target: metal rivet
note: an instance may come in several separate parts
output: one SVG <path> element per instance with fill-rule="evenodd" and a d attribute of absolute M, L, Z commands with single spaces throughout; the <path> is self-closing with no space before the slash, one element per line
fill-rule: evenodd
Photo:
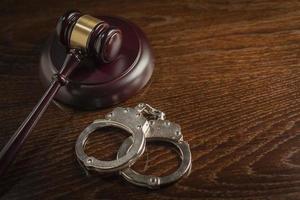
<path fill-rule="evenodd" d="M 141 129 L 141 125 L 137 125 L 137 128 L 140 129 Z"/>
<path fill-rule="evenodd" d="M 149 181 L 151 185 L 157 185 L 158 183 L 158 178 L 156 177 L 151 177 Z"/>
<path fill-rule="evenodd" d="M 141 115 L 141 113 L 137 113 L 136 116 L 136 117 L 140 117 Z"/>
<path fill-rule="evenodd" d="M 127 113 L 128 112 L 128 108 L 124 108 L 124 112 Z"/>
<path fill-rule="evenodd" d="M 93 162 L 92 158 L 88 158 L 87 161 L 88 164 L 91 164 Z"/>
<path fill-rule="evenodd" d="M 112 113 L 108 113 L 110 114 L 107 114 L 107 118 L 111 118 L 113 114 Z"/>
<path fill-rule="evenodd" d="M 168 126 L 170 126 L 170 122 L 169 121 L 165 121 L 165 125 Z"/>

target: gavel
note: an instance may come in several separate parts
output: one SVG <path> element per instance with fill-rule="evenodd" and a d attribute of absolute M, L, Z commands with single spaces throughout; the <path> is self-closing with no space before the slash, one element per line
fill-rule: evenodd
<path fill-rule="evenodd" d="M 89 15 L 84 15 L 78 11 L 69 11 L 59 18 L 56 28 L 56 33 L 60 41 L 66 48 L 68 53 L 60 70 L 52 76 L 52 80 L 46 91 L 40 100 L 28 116 L 20 126 L 0 152 L 0 177 L 4 174 L 9 166 L 15 158 L 18 152 L 28 136 L 60 88 L 68 84 L 68 78 L 72 72 L 76 69 L 82 60 L 88 56 L 94 56 L 98 62 L 105 63 L 112 62 L 118 56 L 122 42 L 122 34 L 121 30 L 106 23 L 106 22 Z"/>

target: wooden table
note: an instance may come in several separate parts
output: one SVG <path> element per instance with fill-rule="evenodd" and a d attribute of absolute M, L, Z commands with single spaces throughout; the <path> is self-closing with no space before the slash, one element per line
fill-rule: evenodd
<path fill-rule="evenodd" d="M 40 51 L 48 35 L 54 30 L 57 18 L 69 8 L 79 8 L 82 12 L 94 15 L 117 15 L 130 19 L 141 27 L 147 35 L 153 47 L 156 59 L 156 67 L 150 84 L 142 92 L 118 106 L 134 106 L 140 102 L 145 102 L 166 112 L 168 118 L 181 125 L 185 140 L 190 143 L 193 159 L 193 168 L 190 176 L 168 187 L 153 191 L 131 185 L 117 175 L 93 175 L 87 178 L 76 162 L 74 154 L 74 144 L 80 132 L 95 119 L 100 118 L 113 108 L 90 111 L 81 111 L 52 104 L 28 139 L 14 164 L 0 182 L 0 194 L 3 199 L 164 199 L 300 199 L 300 2 L 295 0 L 285 1 L 262 0 L 258 1 L 237 0 L 191 1 L 73 1 L 67 2 L 37 1 L 2 1 L 0 7 L 0 128 L 0 148 L 4 145 L 33 107 L 44 91 L 39 80 L 38 71 Z M 144 157 L 134 167 L 142 173 L 160 175 L 172 172 L 178 164 L 178 159 L 175 153 L 167 147 L 153 143 L 149 145 Z M 122 134 L 117 134 L 118 130 L 108 130 L 95 135 L 88 146 L 88 151 L 100 158 L 113 159 L 119 146 L 127 136 Z"/>

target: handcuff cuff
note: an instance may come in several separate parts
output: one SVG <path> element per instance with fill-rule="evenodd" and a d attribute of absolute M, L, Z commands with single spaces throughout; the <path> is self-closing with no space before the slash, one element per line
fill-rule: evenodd
<path fill-rule="evenodd" d="M 191 153 L 190 148 L 188 143 L 184 141 L 180 126 L 167 120 L 165 114 L 147 104 L 141 103 L 134 108 L 124 108 L 118 107 L 106 115 L 104 119 L 100 119 L 96 120 L 83 130 L 76 141 L 75 152 L 78 160 L 81 165 L 86 171 L 109 172 L 114 172 L 119 171 L 119 174 L 131 183 L 140 186 L 147 187 L 153 189 L 176 181 L 184 176 L 189 174 L 192 164 Z M 130 168 L 144 152 L 147 141 L 161 141 L 170 143 L 177 148 L 181 159 L 181 163 L 177 170 L 169 175 L 160 177 L 140 174 Z M 96 130 L 106 126 L 111 126 L 120 128 L 131 134 L 122 144 L 118 151 L 116 160 L 108 161 L 103 161 L 87 155 L 84 151 L 85 145 L 89 135 Z"/>

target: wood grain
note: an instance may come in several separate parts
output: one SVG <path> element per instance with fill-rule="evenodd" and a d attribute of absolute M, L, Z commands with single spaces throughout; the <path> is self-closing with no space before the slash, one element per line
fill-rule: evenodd
<path fill-rule="evenodd" d="M 39 53 L 50 32 L 54 30 L 56 19 L 68 9 L 77 8 L 83 12 L 91 14 L 116 15 L 130 19 L 141 27 L 147 35 L 154 49 L 156 60 L 156 67 L 150 84 L 142 92 L 118 106 L 134 106 L 140 102 L 145 102 L 166 112 L 168 118 L 181 125 L 185 140 L 190 143 L 193 159 L 193 168 L 190 176 L 168 187 L 154 191 L 130 185 L 117 175 L 94 175 L 87 178 L 76 162 L 74 154 L 74 144 L 79 133 L 94 119 L 103 117 L 111 108 L 94 111 L 81 111 L 52 104 L 26 142 L 15 163 L 4 178 L 0 180 L 0 199 L 211 199 L 300 199 L 300 25 L 300 2 L 295 0 L 280 1 L 266 0 L 257 0 L 169 1 L 61 1 L 54 3 L 50 0 L 40 1 L 16 1 L 2 0 L 0 7 L 0 142 L 0 148 L 4 145 L 44 92 L 38 77 Z M 135 168 L 142 172 L 159 175 L 168 173 L 175 169 L 178 164 L 178 157 L 169 148 L 153 144 Z M 89 146 L 89 151 L 101 158 L 112 159 L 125 136 L 120 134 L 115 130 L 106 130 L 95 136 Z"/>

